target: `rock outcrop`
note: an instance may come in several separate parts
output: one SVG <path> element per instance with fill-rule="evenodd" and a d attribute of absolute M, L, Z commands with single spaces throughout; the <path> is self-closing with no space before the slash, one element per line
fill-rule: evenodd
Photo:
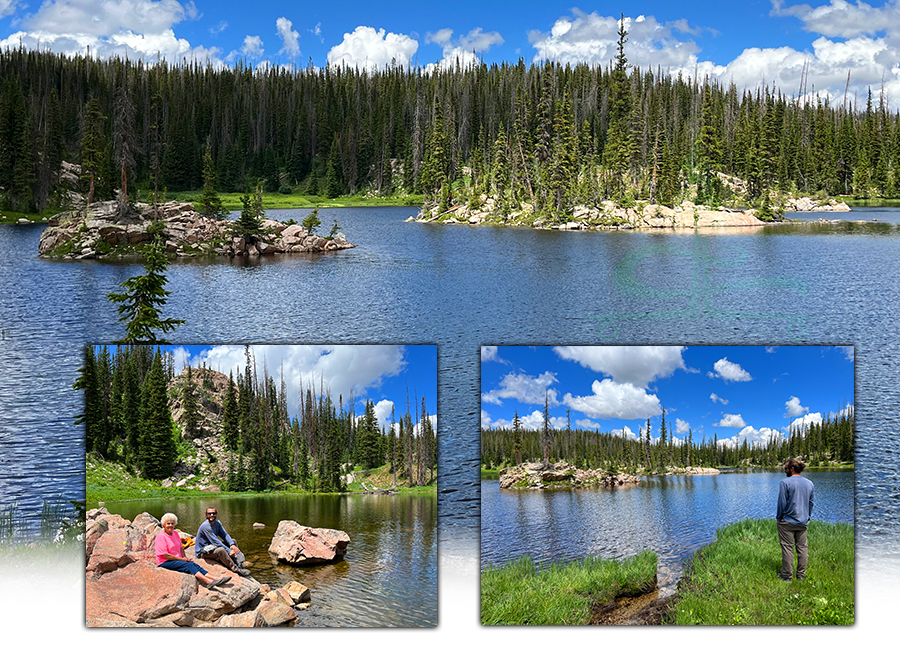
<path fill-rule="evenodd" d="M 200 585 L 194 576 L 156 567 L 153 543 L 162 526 L 153 516 L 143 512 L 131 522 L 100 507 L 87 512 L 86 553 L 87 562 L 85 591 L 86 623 L 90 627 L 109 626 L 145 627 L 150 626 L 195 626 L 254 627 L 294 624 L 297 619 L 297 609 L 308 607 L 310 599 L 309 589 L 299 583 L 293 582 L 276 590 L 249 577 L 241 577 L 218 563 L 199 558 L 195 560 L 215 578 L 230 576 L 229 582 L 211 589 Z M 193 559 L 193 546 L 184 552 Z M 183 538 L 191 535 L 178 531 Z M 274 590 L 279 596 L 269 596 Z"/>
<path fill-rule="evenodd" d="M 820 201 L 807 197 L 801 197 L 788 199 L 784 206 L 785 211 L 798 212 L 848 212 L 852 210 L 845 202 L 833 199 L 825 201 Z"/>
<path fill-rule="evenodd" d="M 332 529 L 307 527 L 291 520 L 282 520 L 279 524 L 275 534 L 268 550 L 271 555 L 281 562 L 297 565 L 307 565 L 338 561 L 343 559 L 351 538 L 343 531 Z"/>
<path fill-rule="evenodd" d="M 544 468 L 543 463 L 524 463 L 500 471 L 499 480 L 500 488 L 546 489 L 561 488 L 578 488 L 602 486 L 610 488 L 636 484 L 641 481 L 638 477 L 622 473 L 612 475 L 602 470 L 585 470 L 579 469 L 566 462 L 560 462 L 553 464 L 548 468 Z"/>
<path fill-rule="evenodd" d="M 201 216 L 191 203 L 170 202 L 159 205 L 156 214 L 152 205 L 137 202 L 123 214 L 115 201 L 93 203 L 90 207 L 60 214 L 50 220 L 40 239 L 39 250 L 40 255 L 72 259 L 89 259 L 106 256 L 119 256 L 139 252 L 139 246 L 151 240 L 153 227 L 160 228 L 167 253 L 183 256 L 206 256 L 253 257 L 291 253 L 320 253 L 356 247 L 339 231 L 332 239 L 314 235 L 301 226 L 268 219 L 262 223 L 263 235 L 252 240 L 233 234 L 234 222 Z"/>

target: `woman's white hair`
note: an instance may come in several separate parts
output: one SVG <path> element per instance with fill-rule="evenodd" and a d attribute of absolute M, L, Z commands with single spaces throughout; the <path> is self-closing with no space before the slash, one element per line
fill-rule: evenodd
<path fill-rule="evenodd" d="M 160 521 L 161 524 L 165 524 L 167 521 L 172 520 L 177 526 L 178 520 L 177 516 L 173 513 L 165 513 L 162 517 Z"/>

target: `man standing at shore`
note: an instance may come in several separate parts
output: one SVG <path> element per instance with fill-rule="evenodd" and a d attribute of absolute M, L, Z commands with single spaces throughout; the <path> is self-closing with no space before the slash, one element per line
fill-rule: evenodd
<path fill-rule="evenodd" d="M 228 569 L 244 577 L 249 576 L 250 571 L 242 568 L 245 558 L 234 541 L 217 518 L 217 510 L 213 507 L 209 507 L 206 512 L 206 520 L 199 527 L 195 541 L 200 556 L 207 559 L 218 561 Z"/>
<path fill-rule="evenodd" d="M 786 461 L 784 467 L 786 478 L 780 482 L 776 516 L 779 539 L 782 551 L 782 567 L 778 578 L 790 582 L 794 576 L 793 569 L 794 547 L 797 551 L 797 564 L 796 579 L 801 580 L 805 579 L 808 556 L 807 527 L 814 504 L 814 484 L 800 474 L 806 465 L 799 459 L 791 458 Z"/>

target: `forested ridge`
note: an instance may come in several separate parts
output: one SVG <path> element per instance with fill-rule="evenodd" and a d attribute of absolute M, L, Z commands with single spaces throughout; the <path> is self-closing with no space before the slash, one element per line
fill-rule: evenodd
<path fill-rule="evenodd" d="M 398 66 L 375 72 L 341 67 L 254 70 L 243 65 L 218 69 L 197 64 L 97 59 L 15 49 L 0 52 L 0 207 L 22 212 L 61 206 L 60 162 L 79 163 L 83 193 L 103 200 L 127 184 L 129 193 L 194 190 L 203 186 L 203 158 L 210 151 L 218 191 L 250 193 L 260 179 L 268 191 L 296 191 L 331 197 L 348 194 L 425 194 L 430 205 L 477 204 L 490 195 L 501 215 L 528 203 L 534 213 L 562 217 L 576 204 L 594 205 L 609 198 L 623 205 L 639 199 L 668 206 L 686 198 L 712 205 L 740 201 L 764 207 L 785 193 L 900 197 L 900 118 L 877 88 L 858 101 L 833 104 L 826 98 L 797 97 L 769 88 L 746 90 L 650 69 L 636 70 L 627 63 L 627 32 L 620 30 L 619 56 L 607 66 L 508 63 L 426 71 Z"/>
<path fill-rule="evenodd" d="M 74 388 L 84 391 L 85 410 L 75 423 L 84 425 L 86 453 L 123 464 L 134 474 L 155 481 L 171 477 L 193 439 L 216 436 L 227 458 L 227 470 L 218 476 L 222 491 L 261 491 L 293 485 L 307 491 L 338 492 L 345 490 L 344 475 L 355 467 L 365 470 L 386 466 L 396 486 L 421 486 L 436 483 L 436 433 L 424 400 L 414 408 L 415 420 L 408 407 L 387 430 L 377 419 L 372 401 L 366 401 L 364 413 L 357 417 L 352 403 L 334 402 L 325 388 L 304 384 L 299 391 L 298 416 L 288 415 L 287 388 L 264 368 L 260 371 L 248 349 L 244 370 L 228 377 L 223 394 L 217 394 L 214 371 L 205 367 L 187 368 L 177 377 L 174 372 L 174 355 L 149 345 L 123 345 L 114 348 L 86 346 L 85 361 Z M 201 415 L 202 402 L 212 403 L 213 419 Z M 178 423 L 173 418 L 172 403 L 178 402 Z"/>
<path fill-rule="evenodd" d="M 623 469 L 632 474 L 669 472 L 672 468 L 736 466 L 743 465 L 774 467 L 790 457 L 802 457 L 812 466 L 854 462 L 854 418 L 851 408 L 842 408 L 841 413 L 803 426 L 791 426 L 783 439 L 775 435 L 766 443 L 749 443 L 745 440 L 739 445 L 721 442 L 716 435 L 697 439 L 692 430 L 681 438 L 677 438 L 663 416 L 657 429 L 652 431 L 649 419 L 635 440 L 619 433 L 568 427 L 561 429 L 553 429 L 547 419 L 540 430 L 523 429 L 516 414 L 511 426 L 481 430 L 481 461 L 484 469 L 500 468 L 528 462 L 549 462 L 563 460 L 583 469 L 605 469 L 616 472 Z"/>

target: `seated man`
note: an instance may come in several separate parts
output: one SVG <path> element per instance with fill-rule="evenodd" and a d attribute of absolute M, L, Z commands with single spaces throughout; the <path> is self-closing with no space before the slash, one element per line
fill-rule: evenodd
<path fill-rule="evenodd" d="M 225 530 L 217 518 L 217 510 L 211 506 L 206 512 L 206 521 L 200 525 L 195 539 L 198 555 L 204 558 L 216 560 L 222 564 L 228 569 L 242 576 L 250 576 L 250 571 L 242 568 L 245 558 L 234 541 Z"/>

